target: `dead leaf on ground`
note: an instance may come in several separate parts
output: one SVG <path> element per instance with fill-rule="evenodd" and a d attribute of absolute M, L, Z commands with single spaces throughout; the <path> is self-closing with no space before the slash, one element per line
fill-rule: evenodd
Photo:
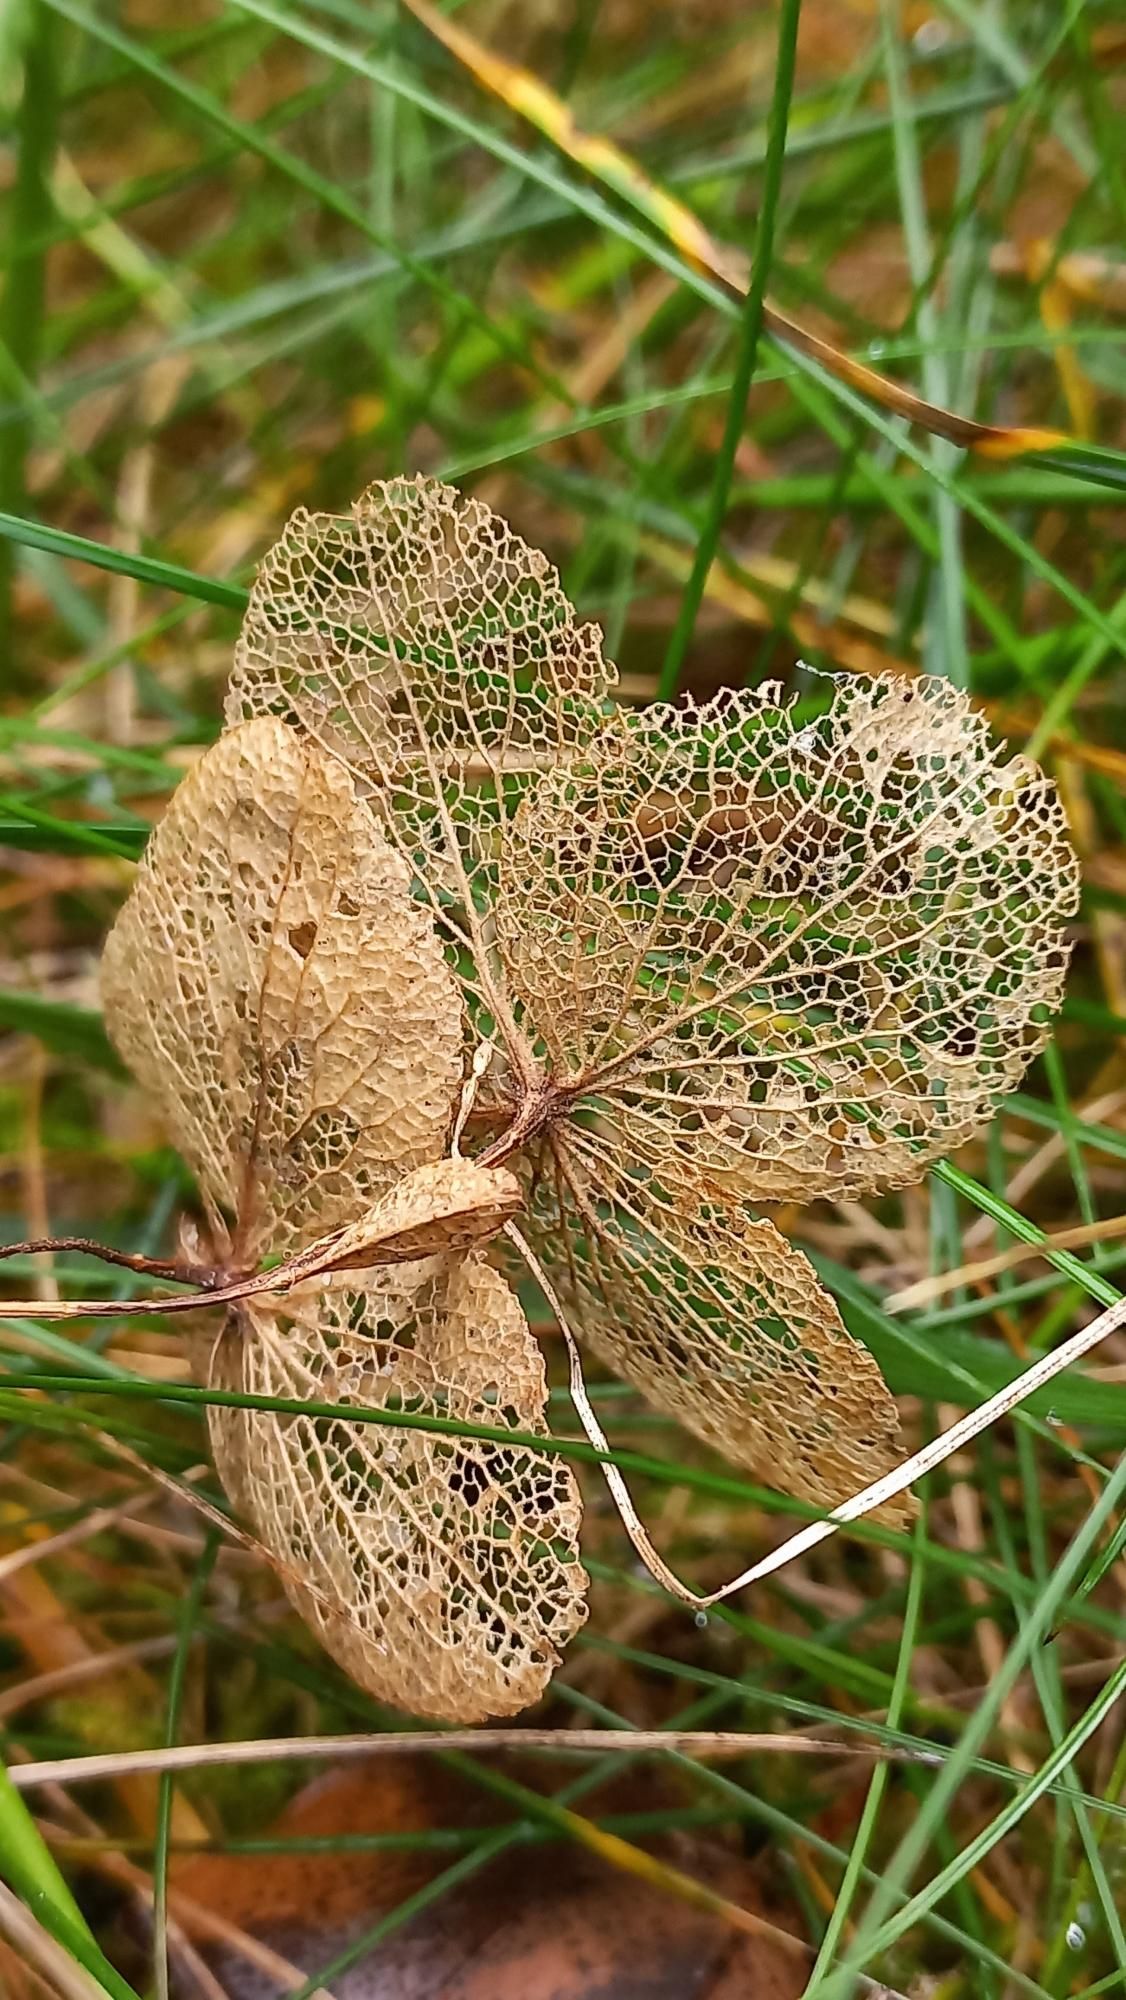
<path fill-rule="evenodd" d="M 510 1850 L 379 1943 L 329 1985 L 335 2000 L 796 2000 L 804 1981 L 803 1964 L 767 1940 L 736 1936 L 720 1922 L 571 1848 L 545 1845 Z M 203 1856 L 173 1864 L 172 1895 L 190 1897 L 314 1975 L 374 1924 L 450 1865 L 452 1852 L 395 1851 Z M 488 1821 L 483 1796 L 427 1760 L 403 1758 L 395 1764 L 333 1773 L 309 1786 L 291 1802 L 272 1831 L 277 1838 L 412 1832 Z M 701 1879 L 753 1910 L 764 1907 L 753 1864 L 721 1848 L 681 1837 L 664 1847 Z M 233 1950 L 210 1950 L 208 1960 L 232 2000 L 280 2000 L 282 1991 Z M 177 1995 L 190 1999 L 186 1980 Z"/>

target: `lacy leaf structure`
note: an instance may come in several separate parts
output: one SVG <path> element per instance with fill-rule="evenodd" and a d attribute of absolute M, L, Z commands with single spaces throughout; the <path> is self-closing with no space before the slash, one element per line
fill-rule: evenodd
<path fill-rule="evenodd" d="M 896 1409 L 870 1356 L 850 1336 L 807 1260 L 747 1204 L 866 1195 L 902 1187 L 982 1128 L 1045 1040 L 1061 995 L 1078 874 L 1056 790 L 1027 758 L 1004 761 L 966 697 L 939 679 L 827 677 L 820 709 L 808 716 L 770 687 L 635 714 L 607 709 L 612 677 L 544 560 L 483 506 L 430 480 L 374 486 L 344 518 L 298 513 L 264 565 L 250 604 L 227 701 L 228 722 L 276 716 L 345 762 L 430 907 L 466 1000 L 467 1053 L 486 1035 L 497 1051 L 472 1137 L 483 1165 L 513 1164 L 528 1193 L 527 1233 L 581 1338 L 648 1398 L 758 1477 L 826 1506 L 837 1503 L 893 1466 L 902 1453 Z"/>
<path fill-rule="evenodd" d="M 1038 1049 L 1061 998 L 1067 958 L 1060 917 L 1076 896 L 1075 865 L 1054 786 L 1025 758 L 998 766 L 982 720 L 947 682 L 835 679 L 826 710 L 803 725 L 771 686 L 683 710 L 657 704 L 609 724 L 584 756 L 554 769 L 515 815 L 496 907 L 496 938 L 507 981 L 556 1079 L 580 1098 L 590 1088 L 628 1156 L 660 1179 L 684 1171 L 742 1202 L 852 1198 L 907 1184 L 982 1128 Z"/>
<path fill-rule="evenodd" d="M 573 1474 L 562 1459 L 498 1443 L 319 1417 L 220 1407 L 210 1413 L 215 1463 L 229 1495 L 275 1556 L 285 1591 L 332 1655 L 357 1683 L 382 1700 L 441 1720 L 471 1722 L 519 1711 L 537 1699 L 559 1654 L 585 1616 L 585 1577 L 576 1557 L 582 1507 Z M 546 1393 L 543 1360 L 513 1289 L 478 1253 L 306 1286 L 273 1311 L 256 1302 L 222 1332 L 206 1372 L 213 1386 L 265 1395 L 543 1433 Z"/>
<path fill-rule="evenodd" d="M 253 1264 L 263 1252 L 283 1254 L 356 1217 L 408 1170 L 441 1156 L 461 1075 L 461 1007 L 426 915 L 410 898 L 409 878 L 340 764 L 320 754 L 281 724 L 264 719 L 225 734 L 181 785 L 157 829 L 105 948 L 100 979 L 108 1027 L 122 1055 L 158 1106 L 175 1143 L 196 1170 L 217 1246 L 236 1265 Z"/>
<path fill-rule="evenodd" d="M 603 660 L 597 627 L 580 624 L 545 556 L 528 547 L 488 506 L 431 481 L 402 479 L 371 490 L 347 517 L 296 513 L 262 565 L 240 636 L 226 710 L 227 724 L 265 714 L 296 722 L 321 747 L 342 760 L 379 812 L 385 834 L 407 861 L 456 963 L 475 1031 L 482 1022 L 499 1024 L 509 1053 L 520 1046 L 492 949 L 493 904 L 515 807 L 558 761 L 591 741 L 604 718 L 617 673 Z"/>
<path fill-rule="evenodd" d="M 195 1346 L 205 1384 L 357 1408 L 356 1422 L 213 1406 L 208 1416 L 219 1473 L 279 1571 L 284 1587 L 336 1658 L 368 1692 L 420 1714 L 470 1721 L 515 1711 L 535 1699 L 585 1612 L 586 1579 L 578 1559 L 579 1494 L 564 1463 L 536 1452 L 363 1423 L 363 1410 L 394 1409 L 544 1436 L 546 1392 L 543 1364 L 514 1292 L 476 1246 L 501 1226 L 520 1198 L 510 1173 L 444 1155 L 462 1082 L 462 1005 L 425 908 L 411 898 L 408 873 L 341 765 L 276 720 L 256 720 L 225 734 L 180 787 L 157 830 L 105 949 L 103 991 L 108 1029 L 200 1180 L 214 1296 L 236 1300 L 218 1337 Z"/>

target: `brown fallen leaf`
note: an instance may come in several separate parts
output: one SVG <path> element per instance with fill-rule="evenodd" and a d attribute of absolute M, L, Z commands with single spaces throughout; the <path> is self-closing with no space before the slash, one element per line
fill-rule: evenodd
<path fill-rule="evenodd" d="M 327 1982 L 336 2000 L 797 2000 L 807 1971 L 801 1960 L 766 1939 L 734 1935 L 726 1925 L 575 1850 L 552 1845 L 510 1849 L 365 1952 L 355 1965 Z M 388 1851 L 197 1856 L 175 1863 L 170 1877 L 173 1899 L 189 1898 L 261 1941 L 311 1977 L 450 1864 L 449 1852 Z M 293 1839 L 365 1833 L 421 1833 L 435 1828 L 488 1823 L 489 1807 L 475 1789 L 427 1760 L 406 1758 L 387 1764 L 336 1772 L 308 1786 L 289 1804 L 272 1830 L 275 1837 Z M 665 1846 L 700 1877 L 750 1910 L 764 1908 L 752 1864 L 724 1850 L 681 1838 Z M 284 1992 L 233 1950 L 211 1948 L 204 1954 L 232 2000 L 274 2000 Z M 619 1789 L 610 1803 L 620 1810 L 624 1795 Z"/>

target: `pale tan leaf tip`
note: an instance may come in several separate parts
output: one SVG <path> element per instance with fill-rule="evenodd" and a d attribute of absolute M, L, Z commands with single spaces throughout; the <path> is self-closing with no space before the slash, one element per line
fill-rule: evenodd
<path fill-rule="evenodd" d="M 412 1170 L 356 1221 L 331 1231 L 280 1261 L 269 1261 L 255 1272 L 217 1284 L 212 1271 L 207 1288 L 214 1303 L 240 1303 L 248 1298 L 291 1292 L 295 1286 L 335 1273 L 356 1271 L 472 1249 L 497 1235 L 524 1204 L 518 1178 L 505 1168 L 488 1168 L 468 1159 L 452 1158 Z M 195 1307 L 196 1301 L 179 1299 L 176 1307 Z M 167 1304 L 157 1304 L 149 1310 L 169 1310 Z"/>
<path fill-rule="evenodd" d="M 489 1168 L 467 1159 L 451 1158 L 418 1168 L 408 1174 L 365 1216 L 318 1246 L 317 1272 L 362 1269 L 369 1265 L 409 1262 L 428 1256 L 466 1251 L 500 1232 L 505 1222 L 521 1209 L 524 1199 L 517 1177 L 505 1168 Z"/>
<path fill-rule="evenodd" d="M 529 1448 L 343 1420 L 213 1407 L 210 1425 L 216 1463 L 231 1498 L 257 1530 L 296 1606 L 341 1666 L 371 1695 L 421 1715 L 466 1723 L 517 1712 L 541 1695 L 562 1650 L 586 1617 L 586 1578 L 577 1554 L 582 1505 L 574 1475 L 562 1459 Z M 210 1377 L 217 1386 L 268 1395 L 387 1409 L 545 1435 L 545 1368 L 516 1296 L 500 1274 L 472 1253 L 370 1274 L 362 1283 L 337 1278 L 294 1295 L 273 1313 L 256 1304 L 230 1323 L 214 1354 Z"/>

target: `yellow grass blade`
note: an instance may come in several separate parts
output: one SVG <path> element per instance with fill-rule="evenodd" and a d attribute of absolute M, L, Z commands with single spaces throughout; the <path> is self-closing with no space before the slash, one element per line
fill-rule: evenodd
<path fill-rule="evenodd" d="M 526 119 L 581 168 L 623 197 L 672 243 L 693 266 L 713 277 L 738 298 L 748 292 L 750 263 L 739 249 L 720 243 L 684 203 L 652 181 L 636 161 L 611 140 L 579 130 L 565 103 L 532 73 L 489 50 L 427 0 L 403 0 L 411 13 L 489 92 Z M 767 301 L 763 322 L 776 340 L 813 358 L 828 372 L 885 409 L 980 456 L 997 461 L 1075 443 L 1067 433 L 1051 429 L 983 424 L 927 401 L 912 390 L 853 359 Z"/>

